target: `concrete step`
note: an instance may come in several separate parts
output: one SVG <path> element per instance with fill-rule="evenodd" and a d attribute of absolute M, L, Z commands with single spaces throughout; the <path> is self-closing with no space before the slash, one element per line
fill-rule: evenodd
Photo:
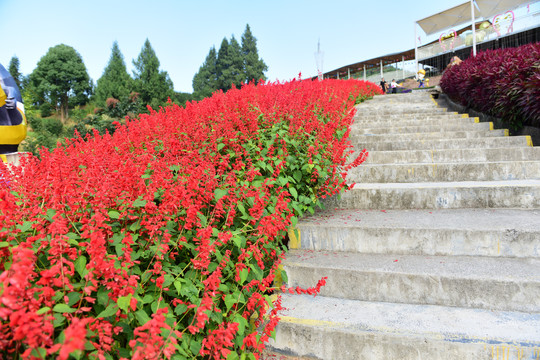
<path fill-rule="evenodd" d="M 436 256 L 352 253 L 304 250 L 291 250 L 283 262 L 283 267 L 287 274 L 288 286 L 306 288 L 310 287 L 323 277 L 327 277 L 326 284 L 319 295 L 354 300 L 463 307 L 510 311 L 540 312 L 540 258 L 501 258 L 462 256 Z"/>
<path fill-rule="evenodd" d="M 512 161 L 522 161 L 527 160 L 532 161 L 536 161 L 540 160 L 540 147 L 521 147 L 474 149 L 409 150 L 389 151 L 371 151 L 364 164 L 387 164 L 424 163 L 457 162 L 489 162 Z M 354 159 L 361 153 L 357 150 L 350 158 Z"/>
<path fill-rule="evenodd" d="M 384 183 L 395 182 L 399 183 L 420 182 L 465 181 L 487 181 L 536 179 L 540 180 L 540 161 L 519 161 L 509 162 L 501 162 L 467 163 L 463 162 L 457 163 L 434 163 L 430 164 L 422 163 L 396 164 L 363 164 L 357 168 L 351 169 L 348 173 L 347 180 L 349 183 L 360 182 L 375 182 Z"/>
<path fill-rule="evenodd" d="M 485 122 L 481 123 L 457 122 L 455 124 L 433 125 L 427 122 L 425 124 L 418 126 L 396 126 L 396 124 L 392 127 L 381 127 L 365 128 L 367 124 L 357 125 L 351 125 L 351 135 L 360 135 L 405 134 L 425 133 L 444 132 L 449 131 L 449 132 L 472 131 L 489 131 L 494 129 L 492 123 Z"/>
<path fill-rule="evenodd" d="M 419 113 L 386 114 L 380 115 L 365 113 L 367 114 L 355 114 L 354 119 L 354 124 L 384 123 L 393 123 L 394 127 L 397 123 L 403 126 L 401 123 L 411 121 L 435 122 L 444 120 L 451 121 L 459 121 L 463 120 L 469 122 L 480 122 L 478 118 L 473 118 L 465 117 L 456 113 L 439 112 L 435 113 L 427 112 Z"/>
<path fill-rule="evenodd" d="M 293 249 L 336 251 L 371 254 L 463 256 L 513 257 L 540 258 L 540 210 L 497 209 L 407 210 L 370 210 L 338 209 L 321 211 L 312 216 L 303 218 L 289 235 L 289 247 Z"/>
<path fill-rule="evenodd" d="M 446 116 L 443 117 L 431 118 L 400 118 L 390 119 L 386 118 L 368 119 L 356 119 L 354 123 L 350 126 L 353 128 L 384 128 L 426 126 L 426 125 L 433 126 L 439 126 L 441 127 L 449 125 L 476 124 L 481 122 L 475 118 L 457 118 Z"/>
<path fill-rule="evenodd" d="M 442 209 L 471 208 L 512 208 L 535 209 L 540 208 L 540 180 L 513 180 L 511 181 L 475 181 L 453 182 L 405 183 L 369 183 L 355 184 L 352 189 L 341 195 L 341 199 L 334 197 L 323 200 L 327 208 L 376 209 L 388 210 L 393 209 Z"/>
<path fill-rule="evenodd" d="M 528 146 L 532 146 L 532 141 L 530 136 L 504 136 L 502 137 L 489 137 L 481 139 L 435 139 L 427 140 L 407 139 L 387 141 L 385 139 L 377 141 L 367 141 L 365 137 L 361 139 L 357 137 L 351 137 L 351 144 L 358 149 L 366 148 L 369 151 L 383 151 L 406 150 L 430 150 L 453 149 L 492 148 Z"/>
<path fill-rule="evenodd" d="M 378 107 L 373 106 L 369 107 L 357 107 L 357 116 L 369 115 L 370 116 L 399 116 L 405 114 L 440 114 L 447 113 L 446 109 L 438 108 L 434 106 L 416 104 L 411 106 L 391 107 L 386 105 L 382 105 Z"/>
<path fill-rule="evenodd" d="M 463 131 L 430 132 L 408 133 L 370 134 L 356 134 L 354 130 L 351 130 L 350 137 L 351 143 L 367 145 L 374 143 L 378 143 L 383 141 L 388 142 L 422 141 L 427 141 L 441 139 L 445 140 L 458 139 L 480 139 L 494 137 L 501 137 L 508 136 L 508 130 L 502 129 L 497 130 Z"/>
<path fill-rule="evenodd" d="M 268 345 L 281 354 L 303 356 L 313 359 L 412 360 L 504 360 L 538 359 L 540 352 L 540 314 L 531 314 L 450 307 L 354 301 L 320 296 L 314 297 L 303 295 L 283 295 L 282 302 L 286 309 L 277 328 L 275 341 L 271 340 Z"/>

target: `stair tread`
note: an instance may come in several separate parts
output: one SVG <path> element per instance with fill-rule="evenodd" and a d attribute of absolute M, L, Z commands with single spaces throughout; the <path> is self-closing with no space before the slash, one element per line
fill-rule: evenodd
<path fill-rule="evenodd" d="M 285 310 L 280 314 L 283 322 L 306 326 L 321 327 L 348 332 L 363 332 L 392 333 L 399 336 L 410 336 L 450 341 L 460 341 L 486 343 L 511 343 L 517 346 L 540 346 L 540 313 L 531 314 L 519 312 L 489 310 L 427 305 L 400 304 L 340 299 L 321 296 L 296 295 L 284 294 L 282 300 L 282 304 Z"/>
<path fill-rule="evenodd" d="M 540 186 L 540 180 L 532 179 L 525 179 L 521 180 L 509 180 L 487 181 L 465 181 L 443 182 L 400 183 L 355 183 L 351 189 L 368 189 L 391 188 L 406 188 L 410 189 L 417 188 L 438 188 L 443 187 L 464 188 L 487 187 L 519 187 Z"/>
<path fill-rule="evenodd" d="M 304 218 L 299 222 L 297 227 L 301 228 L 310 226 L 320 227 L 329 226 L 343 228 L 392 228 L 415 229 L 442 229 L 463 230 L 490 230 L 503 232 L 518 229 L 522 231 L 540 232 L 540 209 L 448 209 L 426 210 L 381 210 L 345 209 L 332 209 L 318 212 L 314 215 Z"/>
<path fill-rule="evenodd" d="M 531 282 L 536 284 L 540 291 L 540 259 L 528 258 L 504 258 L 461 256 L 442 256 L 379 254 L 370 254 L 317 250 L 319 251 L 305 250 L 291 250 L 282 265 L 289 267 L 303 267 L 352 271 L 406 274 L 432 276 L 436 278 L 442 277 L 466 279 L 487 279 L 505 282 L 507 281 L 519 283 Z"/>

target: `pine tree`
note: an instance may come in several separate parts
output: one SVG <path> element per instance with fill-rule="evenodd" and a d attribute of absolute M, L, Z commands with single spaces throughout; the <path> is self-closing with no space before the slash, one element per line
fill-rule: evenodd
<path fill-rule="evenodd" d="M 140 98 L 143 104 L 148 104 L 154 107 L 165 104 L 168 98 L 174 96 L 173 84 L 167 72 L 159 70 L 160 63 L 147 38 L 137 59 L 133 61 L 135 68 L 134 72 L 135 86 L 135 90 L 140 93 Z"/>
<path fill-rule="evenodd" d="M 95 93 L 98 104 L 104 106 L 107 99 L 112 98 L 119 100 L 127 98 L 133 89 L 133 80 L 129 75 L 127 71 L 123 56 L 119 48 L 117 41 L 116 40 L 113 44 L 110 58 L 108 64 L 104 70 L 103 75 L 98 79 L 96 91 Z"/>
<path fill-rule="evenodd" d="M 17 56 L 13 56 L 10 60 L 8 68 L 8 72 L 10 73 L 21 92 L 22 92 L 22 83 L 23 77 L 19 70 L 19 66 L 20 66 L 19 60 Z"/>
<path fill-rule="evenodd" d="M 255 81 L 256 84 L 261 80 L 266 80 L 266 76 L 264 74 L 268 69 L 267 65 L 265 64 L 263 60 L 259 58 L 257 47 L 257 41 L 251 32 L 249 25 L 248 23 L 244 32 L 241 39 L 242 45 L 242 52 L 244 63 L 244 79 L 246 82 Z"/>
<path fill-rule="evenodd" d="M 243 63 L 241 50 L 240 46 L 233 35 L 229 44 L 226 38 L 224 38 L 218 53 L 217 62 L 216 64 L 217 82 L 218 89 L 225 91 L 229 90 L 232 86 L 232 84 L 239 86 L 244 83 L 243 78 Z"/>
<path fill-rule="evenodd" d="M 203 64 L 195 75 L 192 82 L 193 89 L 195 94 L 197 98 L 201 99 L 210 96 L 217 88 L 217 71 L 216 67 L 217 59 L 217 55 L 216 50 L 214 46 L 212 46 Z"/>

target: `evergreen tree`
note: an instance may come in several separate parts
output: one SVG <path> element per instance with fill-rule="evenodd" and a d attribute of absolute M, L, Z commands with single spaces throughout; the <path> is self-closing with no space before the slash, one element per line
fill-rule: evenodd
<path fill-rule="evenodd" d="M 195 75 L 192 82 L 193 89 L 195 94 L 197 98 L 201 99 L 210 96 L 217 88 L 217 71 L 216 67 L 217 59 L 217 55 L 216 50 L 214 46 L 212 46 L 203 64 Z"/>
<path fill-rule="evenodd" d="M 232 84 L 239 86 L 244 83 L 243 78 L 243 63 L 241 49 L 239 44 L 233 36 L 230 43 L 224 37 L 219 51 L 216 64 L 217 82 L 218 89 L 225 91 L 229 90 L 232 86 Z"/>
<path fill-rule="evenodd" d="M 264 74 L 268 69 L 267 65 L 265 64 L 263 60 L 259 58 L 257 47 L 257 41 L 251 32 L 251 31 L 248 23 L 244 32 L 241 39 L 242 47 L 242 54 L 244 62 L 244 81 L 249 82 L 254 80 L 256 84 L 261 80 L 266 80 L 266 76 Z"/>
<path fill-rule="evenodd" d="M 95 93 L 97 101 L 100 106 L 105 106 L 106 100 L 109 98 L 123 100 L 127 98 L 133 89 L 133 80 L 128 74 L 122 53 L 120 51 L 117 41 L 113 42 L 111 56 L 102 76 L 98 79 L 96 91 Z"/>
<path fill-rule="evenodd" d="M 133 61 L 135 68 L 134 72 L 135 86 L 135 90 L 140 93 L 140 98 L 143 104 L 148 104 L 154 107 L 165 104 L 168 98 L 174 96 L 173 84 L 167 72 L 159 70 L 160 63 L 147 38 L 137 59 Z"/>
<path fill-rule="evenodd" d="M 22 92 L 22 85 L 23 77 L 19 70 L 19 66 L 20 66 L 19 60 L 17 56 L 13 56 L 10 60 L 8 68 L 8 72 L 10 73 L 21 92 Z"/>
<path fill-rule="evenodd" d="M 60 109 L 62 122 L 67 118 L 69 106 L 80 105 L 87 103 L 92 91 L 92 84 L 80 54 L 73 48 L 63 44 L 53 47 L 49 48 L 48 52 L 38 62 L 37 66 L 30 75 L 28 84 L 32 89 L 33 102 L 37 105 L 48 103 Z"/>

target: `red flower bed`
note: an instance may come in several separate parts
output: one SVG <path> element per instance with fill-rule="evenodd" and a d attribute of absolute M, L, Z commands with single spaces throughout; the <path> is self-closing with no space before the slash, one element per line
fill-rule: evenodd
<path fill-rule="evenodd" d="M 130 121 L 113 134 L 73 140 L 66 145 L 24 160 L 22 167 L 10 170 L 0 165 L 0 218 L 0 356 L 27 359 L 58 357 L 114 359 L 257 358 L 278 322 L 279 299 L 269 297 L 285 248 L 280 244 L 286 230 L 306 211 L 312 212 L 320 198 L 339 192 L 345 185 L 344 171 L 364 161 L 365 153 L 347 167 L 344 162 L 350 151 L 347 139 L 355 102 L 381 92 L 376 85 L 359 81 L 326 80 L 322 82 L 298 81 L 283 84 L 249 85 L 183 107 L 171 106 Z M 314 288 L 289 290 L 315 294 L 324 283 L 323 279 Z"/>
<path fill-rule="evenodd" d="M 540 43 L 536 43 L 514 48 L 491 50 L 478 53 L 476 57 L 472 57 L 464 61 L 459 65 L 452 66 L 445 71 L 441 80 L 441 88 L 452 99 L 461 104 L 493 116 L 501 118 L 511 129 L 517 129 L 524 125 L 540 127 Z"/>

